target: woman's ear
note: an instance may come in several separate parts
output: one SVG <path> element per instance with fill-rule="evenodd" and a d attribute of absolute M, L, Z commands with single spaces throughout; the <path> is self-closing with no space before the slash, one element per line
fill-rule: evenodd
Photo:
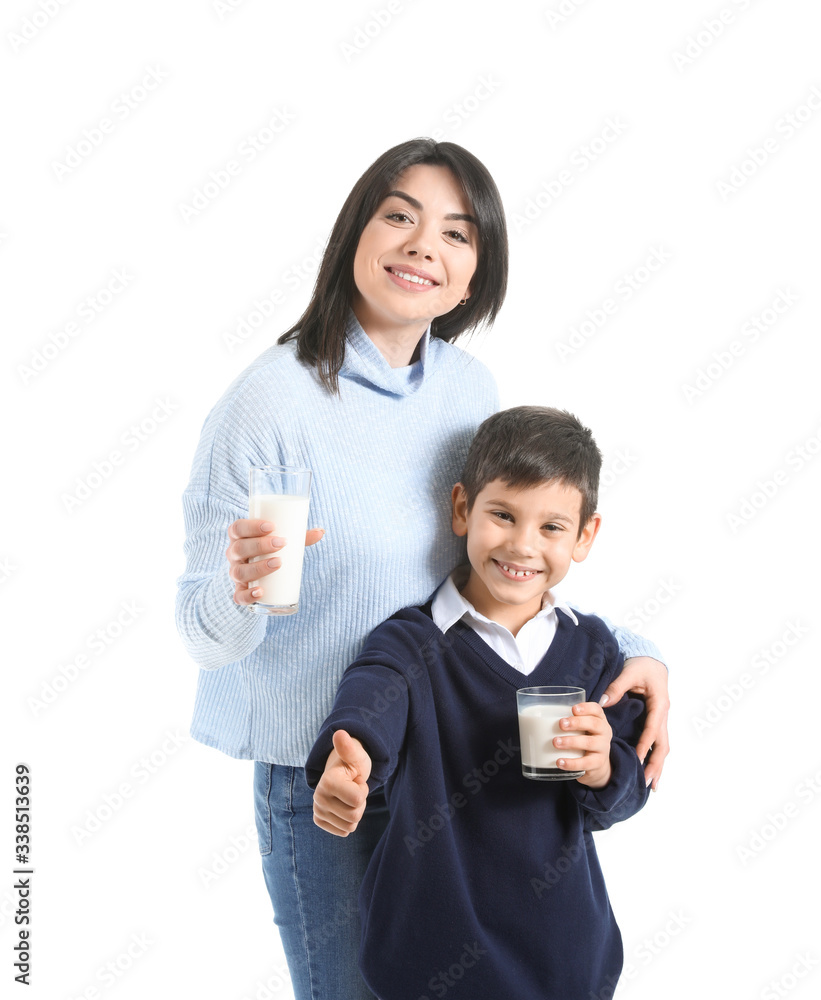
<path fill-rule="evenodd" d="M 467 495 L 461 483 L 457 483 L 453 488 L 451 497 L 452 501 L 452 527 L 455 534 L 461 537 L 467 535 Z"/>

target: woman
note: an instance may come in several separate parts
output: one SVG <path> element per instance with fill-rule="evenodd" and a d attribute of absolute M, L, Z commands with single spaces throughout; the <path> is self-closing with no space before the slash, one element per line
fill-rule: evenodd
<path fill-rule="evenodd" d="M 498 407 L 494 379 L 480 362 L 451 344 L 462 332 L 493 321 L 504 299 L 507 275 L 507 242 L 502 204 L 493 180 L 480 162 L 459 145 L 420 138 L 394 147 L 378 158 L 353 187 L 331 233 L 311 301 L 299 321 L 235 380 L 206 420 L 185 498 L 187 571 L 179 580 L 178 623 L 183 641 L 201 668 L 191 735 L 232 756 L 255 760 L 255 808 L 264 872 L 297 998 L 370 998 L 357 970 L 359 925 L 356 901 L 359 882 L 385 823 L 384 798 L 374 793 L 355 837 L 331 839 L 315 826 L 303 765 L 345 667 L 354 659 L 371 629 L 400 607 L 422 602 L 463 558 L 462 541 L 452 534 L 447 500 L 478 424 Z M 250 465 L 296 464 L 312 469 L 311 520 L 325 528 L 308 531 L 299 614 L 271 619 L 248 611 L 258 595 L 248 584 L 279 567 L 275 553 L 286 543 L 267 522 L 247 519 L 247 479 Z M 658 741 L 647 775 L 657 781 L 665 753 L 666 671 L 641 637 L 616 631 L 628 662 L 620 684 L 650 695 L 654 702 L 644 750 Z"/>

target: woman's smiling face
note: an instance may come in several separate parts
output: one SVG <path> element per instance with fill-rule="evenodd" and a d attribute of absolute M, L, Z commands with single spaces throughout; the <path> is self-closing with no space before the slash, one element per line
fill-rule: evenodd
<path fill-rule="evenodd" d="M 478 260 L 478 229 L 469 204 L 451 170 L 442 166 L 420 164 L 407 168 L 396 180 L 392 188 L 362 232 L 354 259 L 355 292 L 353 306 L 362 327 L 384 330 L 412 327 L 421 335 L 432 319 L 449 312 L 470 294 L 470 285 Z"/>

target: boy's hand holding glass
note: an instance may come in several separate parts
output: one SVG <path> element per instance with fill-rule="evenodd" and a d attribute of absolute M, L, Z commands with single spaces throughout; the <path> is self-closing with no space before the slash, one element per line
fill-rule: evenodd
<path fill-rule="evenodd" d="M 369 789 L 366 784 L 371 772 L 372 761 L 360 741 L 352 737 L 343 730 L 337 730 L 333 736 L 333 749 L 328 757 L 323 774 L 315 789 L 313 803 L 314 823 L 322 829 L 337 836 L 346 837 L 355 830 L 364 812 Z"/>
<path fill-rule="evenodd" d="M 590 788 L 601 788 L 608 784 L 611 777 L 610 749 L 612 737 L 612 730 L 605 716 L 602 705 L 592 702 L 584 702 L 572 706 L 572 716 L 560 720 L 559 726 L 567 735 L 554 738 L 553 742 L 559 751 L 570 750 L 585 751 L 581 763 L 578 758 L 565 759 L 560 756 L 556 764 L 559 768 L 575 772 L 582 763 L 585 773 L 575 779 L 580 783 Z"/>

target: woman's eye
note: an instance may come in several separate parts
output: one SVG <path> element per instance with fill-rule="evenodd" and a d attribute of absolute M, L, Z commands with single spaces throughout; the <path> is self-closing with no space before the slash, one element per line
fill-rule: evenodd
<path fill-rule="evenodd" d="M 468 237 L 464 232 L 457 230 L 450 230 L 446 234 L 454 239 L 459 242 L 468 243 L 469 241 Z"/>
<path fill-rule="evenodd" d="M 409 218 L 406 213 L 399 211 L 395 211 L 387 214 L 386 218 L 390 219 L 394 219 L 398 221 L 409 221 Z"/>

